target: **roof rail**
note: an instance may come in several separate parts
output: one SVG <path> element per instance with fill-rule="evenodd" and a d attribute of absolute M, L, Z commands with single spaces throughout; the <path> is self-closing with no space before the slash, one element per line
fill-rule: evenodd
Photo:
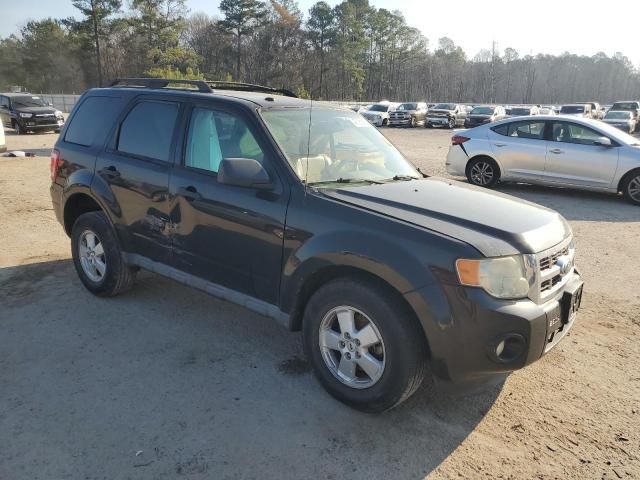
<path fill-rule="evenodd" d="M 252 92 L 260 92 L 281 94 L 288 97 L 299 98 L 296 94 L 289 90 L 283 88 L 281 89 L 265 86 L 247 83 L 224 81 L 205 81 L 211 88 L 218 89 Z"/>
<path fill-rule="evenodd" d="M 173 79 L 151 78 L 123 78 L 114 80 L 111 84 L 112 87 L 137 87 L 157 89 L 166 88 L 171 84 L 178 85 L 191 85 L 197 88 L 198 92 L 207 93 L 212 93 L 212 88 L 203 80 L 189 80 Z"/>

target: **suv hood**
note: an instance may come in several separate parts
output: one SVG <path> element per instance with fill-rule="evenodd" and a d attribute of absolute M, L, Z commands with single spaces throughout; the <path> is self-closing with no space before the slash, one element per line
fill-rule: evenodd
<path fill-rule="evenodd" d="M 541 206 L 507 195 L 490 191 L 463 183 L 430 176 L 428 179 L 385 184 L 322 190 L 323 194 L 335 200 L 356 206 L 458 239 L 473 246 L 485 256 L 490 257 L 512 255 L 520 253 L 536 253 L 557 245 L 571 233 L 570 226 L 559 213 Z"/>
<path fill-rule="evenodd" d="M 428 113 L 444 113 L 449 114 L 454 112 L 454 110 L 431 109 L 430 109 Z"/>
<path fill-rule="evenodd" d="M 43 107 L 20 107 L 13 109 L 17 112 L 37 114 L 55 114 L 56 110 L 55 108 L 49 107 L 41 106 Z"/>

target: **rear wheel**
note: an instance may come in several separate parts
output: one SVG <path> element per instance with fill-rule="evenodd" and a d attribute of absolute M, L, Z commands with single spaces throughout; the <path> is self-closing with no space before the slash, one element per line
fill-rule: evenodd
<path fill-rule="evenodd" d="M 80 279 L 87 289 L 98 296 L 114 296 L 129 290 L 135 283 L 136 269 L 125 263 L 115 234 L 107 218 L 103 212 L 95 211 L 80 215 L 74 223 L 71 236 L 73 262 Z"/>
<path fill-rule="evenodd" d="M 420 385 L 425 377 L 427 354 L 423 333 L 406 307 L 385 289 L 365 279 L 346 278 L 333 281 L 320 288 L 312 297 L 305 310 L 303 328 L 303 339 L 306 354 L 319 381 L 332 396 L 355 409 L 371 413 L 384 411 L 394 407 L 411 396 Z"/>
<path fill-rule="evenodd" d="M 467 166 L 466 175 L 469 182 L 474 185 L 490 188 L 494 187 L 498 183 L 500 176 L 499 168 L 496 162 L 490 158 L 486 157 L 479 157 L 470 161 Z"/>
<path fill-rule="evenodd" d="M 626 199 L 631 203 L 635 205 L 640 205 L 640 169 L 632 172 L 626 177 L 623 183 L 622 188 L 623 193 Z"/>

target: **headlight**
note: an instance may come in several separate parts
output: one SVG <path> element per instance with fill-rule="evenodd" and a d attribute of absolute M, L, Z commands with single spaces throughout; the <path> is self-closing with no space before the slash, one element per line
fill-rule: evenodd
<path fill-rule="evenodd" d="M 459 280 L 462 285 L 482 288 L 493 297 L 505 299 L 527 298 L 536 281 L 535 257 L 531 255 L 518 255 L 506 257 L 490 258 L 478 260 L 460 259 L 456 260 L 456 268 Z"/>
<path fill-rule="evenodd" d="M 55 112 L 56 117 L 59 118 L 63 118 L 63 113 L 61 111 L 57 110 Z"/>
<path fill-rule="evenodd" d="M 23 112 L 19 113 L 20 117 L 23 118 L 30 118 L 34 115 L 31 113 L 21 113 Z"/>

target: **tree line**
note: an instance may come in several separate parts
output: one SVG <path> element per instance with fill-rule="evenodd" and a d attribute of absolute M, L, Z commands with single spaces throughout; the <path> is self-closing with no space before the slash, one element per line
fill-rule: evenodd
<path fill-rule="evenodd" d="M 27 22 L 18 33 L 0 40 L 0 89 L 19 84 L 34 92 L 53 93 L 78 93 L 90 87 L 105 85 L 115 78 L 146 76 L 240 81 L 289 88 L 301 96 L 327 100 L 360 101 L 384 99 L 500 103 L 557 103 L 594 100 L 603 102 L 640 98 L 640 73 L 623 53 L 584 56 L 567 53 L 560 55 L 520 55 L 513 47 L 500 51 L 495 47 L 484 49 L 471 58 L 449 38 L 440 38 L 432 45 L 419 30 L 408 25 L 401 12 L 377 8 L 366 0 L 346 0 L 334 7 L 320 0 L 304 15 L 295 0 L 222 0 L 219 5 L 220 17 L 198 13 L 190 14 L 184 0 L 129 0 L 124 6 L 121 0 L 71 0 L 78 11 L 78 18 L 54 18 Z"/>

